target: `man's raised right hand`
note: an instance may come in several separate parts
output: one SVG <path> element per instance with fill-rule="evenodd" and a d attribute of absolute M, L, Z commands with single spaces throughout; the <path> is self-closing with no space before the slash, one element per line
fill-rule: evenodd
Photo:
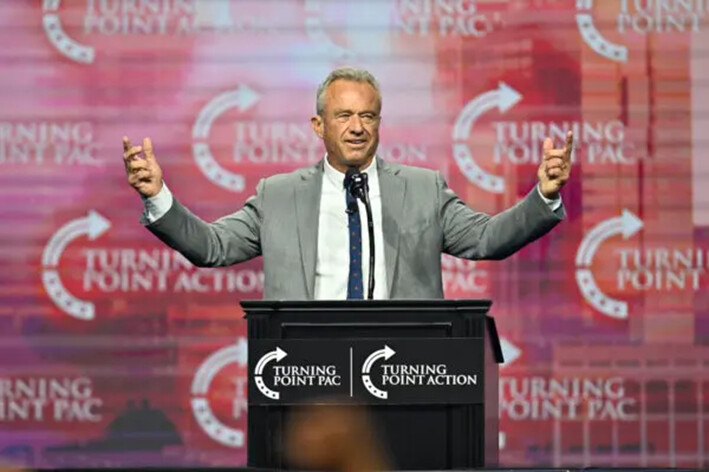
<path fill-rule="evenodd" d="M 162 188 L 163 182 L 163 173 L 154 156 L 152 144 L 150 138 L 143 138 L 143 146 L 132 146 L 128 138 L 123 136 L 123 146 L 124 152 L 123 156 L 128 182 L 135 189 L 144 197 L 149 198 L 158 194 Z"/>

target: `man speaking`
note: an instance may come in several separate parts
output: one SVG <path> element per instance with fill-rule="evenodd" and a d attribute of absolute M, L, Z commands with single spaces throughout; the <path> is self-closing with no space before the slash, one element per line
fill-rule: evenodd
<path fill-rule="evenodd" d="M 441 252 L 472 260 L 505 258 L 548 232 L 566 216 L 558 193 L 569 177 L 573 135 L 569 133 L 564 148 L 555 150 L 550 137 L 543 142 L 543 160 L 538 170 L 539 182 L 522 201 L 493 217 L 470 208 L 448 188 L 439 172 L 387 162 L 376 156 L 382 104 L 378 83 L 368 71 L 342 67 L 332 72 L 317 89 L 316 114 L 311 120 L 313 130 L 324 142 L 326 157 L 313 166 L 262 179 L 242 209 L 209 224 L 182 206 L 165 184 L 150 139 L 145 137 L 141 146 L 134 146 L 124 137 L 124 160 L 129 184 L 140 193 L 145 205 L 142 221 L 153 234 L 199 267 L 229 266 L 262 255 L 265 278 L 264 298 L 296 300 L 312 299 L 405 298 L 443 298 Z M 372 278 L 369 266 L 373 258 Z"/>

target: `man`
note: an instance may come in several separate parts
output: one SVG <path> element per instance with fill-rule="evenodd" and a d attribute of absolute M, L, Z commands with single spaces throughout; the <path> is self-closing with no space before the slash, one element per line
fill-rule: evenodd
<path fill-rule="evenodd" d="M 212 223 L 204 222 L 179 203 L 165 184 L 149 138 L 144 138 L 142 146 L 134 146 L 124 137 L 124 159 L 129 183 L 139 192 L 145 203 L 143 222 L 152 233 L 198 266 L 227 266 L 262 255 L 265 278 L 264 299 L 331 299 L 364 298 L 368 276 L 368 238 L 364 206 L 345 191 L 343 182 L 348 168 L 357 168 L 368 176 L 375 234 L 375 279 L 374 298 L 443 298 L 441 252 L 472 260 L 505 258 L 548 232 L 566 216 L 558 193 L 570 176 L 571 132 L 563 149 L 554 149 L 550 138 L 543 143 L 544 157 L 538 171 L 539 183 L 523 200 L 500 214 L 491 216 L 472 210 L 449 189 L 438 172 L 386 162 L 376 156 L 381 118 L 382 101 L 376 80 L 367 71 L 343 67 L 332 72 L 318 88 L 315 116 L 311 120 L 313 130 L 324 142 L 326 157 L 316 165 L 261 180 L 243 208 Z"/>

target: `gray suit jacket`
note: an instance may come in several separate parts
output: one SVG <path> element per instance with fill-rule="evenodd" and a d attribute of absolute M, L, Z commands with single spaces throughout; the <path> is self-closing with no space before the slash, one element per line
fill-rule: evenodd
<path fill-rule="evenodd" d="M 389 298 L 443 298 L 441 252 L 472 260 L 505 258 L 548 232 L 566 216 L 562 207 L 553 212 L 541 198 L 536 188 L 514 206 L 494 216 L 472 210 L 450 190 L 438 172 L 426 169 L 389 163 L 377 158 L 381 195 L 384 248 Z M 317 248 L 319 211 L 323 173 L 323 160 L 316 165 L 285 174 L 278 174 L 260 181 L 255 195 L 249 198 L 243 208 L 212 223 L 206 223 L 174 199 L 171 209 L 147 228 L 165 243 L 181 253 L 194 264 L 201 267 L 227 266 L 262 255 L 265 278 L 264 299 L 313 299 Z"/>

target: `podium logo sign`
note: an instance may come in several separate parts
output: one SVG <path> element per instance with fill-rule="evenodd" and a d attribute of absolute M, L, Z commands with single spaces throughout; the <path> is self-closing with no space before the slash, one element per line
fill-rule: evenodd
<path fill-rule="evenodd" d="M 382 358 L 386 360 L 390 359 L 395 353 L 389 346 L 385 346 L 384 348 L 376 351 L 369 356 L 367 358 L 362 367 L 362 380 L 365 387 L 371 394 L 378 398 L 384 399 L 384 400 L 388 399 L 388 392 L 377 388 L 372 382 L 370 373 L 373 365 L 378 359 Z"/>
<path fill-rule="evenodd" d="M 254 379 L 257 387 L 262 394 L 277 401 L 280 397 L 279 392 L 272 390 L 266 386 L 262 378 L 262 374 L 264 369 L 268 363 L 274 360 L 278 362 L 284 358 L 287 354 L 279 348 L 277 348 L 273 351 L 269 352 L 260 358 L 256 366 L 254 374 Z"/>
<path fill-rule="evenodd" d="M 253 381 L 249 383 L 249 397 L 252 404 L 299 403 L 315 398 L 353 400 L 365 403 L 475 403 L 483 400 L 483 377 L 482 340 L 477 338 L 450 338 L 444 339 L 425 338 L 409 340 L 383 339 L 325 341 L 313 340 L 251 341 L 249 345 L 249 372 Z"/>
<path fill-rule="evenodd" d="M 281 365 L 274 365 L 272 379 L 274 387 L 294 387 L 305 386 L 309 387 L 318 386 L 341 386 L 341 378 L 335 365 L 328 365 L 293 366 Z M 263 371 L 271 361 L 279 362 L 288 355 L 285 351 L 277 347 L 276 349 L 262 356 L 257 363 L 254 372 L 254 379 L 256 387 L 265 397 L 275 400 L 280 400 L 280 392 L 267 387 L 263 379 Z"/>
<path fill-rule="evenodd" d="M 382 364 L 379 378 L 382 386 L 430 386 L 477 385 L 478 379 L 478 374 L 448 374 L 448 364 L 402 364 L 392 363 L 390 364 Z M 362 381 L 367 391 L 376 397 L 384 400 L 388 400 L 388 391 L 376 387 L 372 380 L 371 370 L 375 362 L 380 359 L 387 361 L 397 353 L 388 346 L 376 351 L 367 358 L 362 367 Z"/>

